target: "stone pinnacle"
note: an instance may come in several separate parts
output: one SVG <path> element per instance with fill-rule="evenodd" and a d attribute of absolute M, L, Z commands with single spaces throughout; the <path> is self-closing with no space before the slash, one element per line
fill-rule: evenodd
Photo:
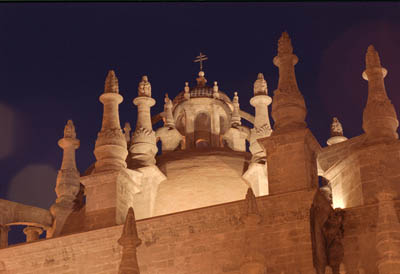
<path fill-rule="evenodd" d="M 115 74 L 114 70 L 109 70 L 108 74 L 106 78 L 104 90 L 104 93 L 119 93 L 118 79 L 117 78 Z"/>
<path fill-rule="evenodd" d="M 291 42 L 291 40 L 287 32 L 285 32 L 287 31 L 283 32 L 278 42 L 278 56 L 289 54 L 292 54 L 293 52 L 293 48 Z"/>
<path fill-rule="evenodd" d="M 72 120 L 68 120 L 64 130 L 64 138 L 76 138 L 76 133 L 74 125 Z"/>
<path fill-rule="evenodd" d="M 132 245 L 137 247 L 141 244 L 141 240 L 139 239 L 136 225 L 136 221 L 134 211 L 132 207 L 130 207 L 124 224 L 123 231 L 121 237 L 118 241 L 118 243 L 122 246 Z"/>
<path fill-rule="evenodd" d="M 367 69 L 377 67 L 381 68 L 381 64 L 380 60 L 379 55 L 374 46 L 372 45 L 370 45 L 367 50 L 366 57 L 366 67 Z"/>

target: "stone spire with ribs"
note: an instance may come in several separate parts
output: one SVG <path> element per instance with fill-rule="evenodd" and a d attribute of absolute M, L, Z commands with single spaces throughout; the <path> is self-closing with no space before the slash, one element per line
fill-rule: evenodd
<path fill-rule="evenodd" d="M 278 42 L 278 55 L 273 60 L 274 64 L 279 68 L 279 78 L 278 87 L 274 94 L 272 106 L 272 116 L 275 122 L 274 127 L 275 130 L 288 129 L 295 129 L 306 128 L 306 121 L 305 123 L 306 111 L 305 103 L 297 84 L 294 67 L 298 61 L 298 57 L 293 54 L 293 49 L 290 38 L 287 32 L 283 32 Z"/>
<path fill-rule="evenodd" d="M 363 113 L 363 128 L 367 135 L 367 138 L 371 141 L 389 140 L 398 139 L 397 129 L 399 124 L 394 107 L 387 95 L 384 83 L 384 78 L 387 74 L 387 70 L 381 66 L 379 55 L 372 44 L 368 48 L 366 55 L 366 69 L 362 75 L 364 79 L 368 81 L 368 98 L 366 106 Z"/>

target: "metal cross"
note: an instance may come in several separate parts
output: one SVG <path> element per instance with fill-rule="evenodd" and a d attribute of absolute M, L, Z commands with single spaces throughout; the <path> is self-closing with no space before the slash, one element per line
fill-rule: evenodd
<path fill-rule="evenodd" d="M 209 58 L 205 55 L 203 55 L 200 51 L 200 55 L 196 57 L 197 58 L 193 61 L 196 62 L 200 62 L 200 71 L 204 70 L 203 69 L 203 61 L 207 60 Z"/>

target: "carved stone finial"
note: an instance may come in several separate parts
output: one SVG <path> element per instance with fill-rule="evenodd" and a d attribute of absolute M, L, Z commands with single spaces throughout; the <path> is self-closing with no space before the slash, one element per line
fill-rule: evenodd
<path fill-rule="evenodd" d="M 232 101 L 234 109 L 233 107 L 233 109 L 231 121 L 231 125 L 232 127 L 236 127 L 241 125 L 241 118 L 239 112 L 240 109 L 239 102 L 238 92 L 234 92 L 234 96 Z"/>
<path fill-rule="evenodd" d="M 219 97 L 219 89 L 217 81 L 214 81 L 213 92 L 213 98 L 218 99 Z"/>
<path fill-rule="evenodd" d="M 122 253 L 122 257 L 121 262 L 119 268 L 119 274 L 140 274 L 137 258 L 136 252 L 136 248 L 141 244 L 141 240 L 138 236 L 135 217 L 134 212 L 132 207 L 130 207 L 124 224 L 123 231 L 121 237 L 118 242 L 123 248 Z"/>
<path fill-rule="evenodd" d="M 334 117 L 331 126 L 330 135 L 332 136 L 327 140 L 327 144 L 330 145 L 336 144 L 347 140 L 348 139 L 344 136 L 343 135 L 343 130 L 342 126 L 337 117 Z"/>
<path fill-rule="evenodd" d="M 141 96 L 151 97 L 151 85 L 149 81 L 148 82 L 148 78 L 145 74 L 143 77 L 142 75 L 142 79 L 138 86 L 138 95 Z"/>
<path fill-rule="evenodd" d="M 130 141 L 131 137 L 130 138 L 131 127 L 129 122 L 126 122 L 124 128 L 124 134 L 127 141 L 128 142 Z"/>
<path fill-rule="evenodd" d="M 189 90 L 190 92 L 189 83 L 187 82 L 185 82 L 184 93 L 184 98 L 187 100 L 191 99 L 190 98 L 190 94 Z"/>
<path fill-rule="evenodd" d="M 376 67 L 380 68 L 381 66 L 380 58 L 378 53 L 373 45 L 370 45 L 367 50 L 366 57 L 366 67 L 367 69 Z"/>
<path fill-rule="evenodd" d="M 343 130 L 342 126 L 337 117 L 334 117 L 331 126 L 331 137 L 338 136 L 343 136 Z"/>
<path fill-rule="evenodd" d="M 114 70 L 109 70 L 108 74 L 106 78 L 104 90 L 104 93 L 119 93 L 119 89 L 118 80 L 115 74 Z"/>
<path fill-rule="evenodd" d="M 205 75 L 204 71 L 200 71 L 198 75 L 200 77 L 196 78 L 197 84 L 197 85 L 201 87 L 206 85 L 207 81 L 205 77 Z"/>
<path fill-rule="evenodd" d="M 76 133 L 74 125 L 72 120 L 68 120 L 66 125 L 64 129 L 64 138 L 76 138 Z"/>
<path fill-rule="evenodd" d="M 291 42 L 291 40 L 287 32 L 283 32 L 279 40 L 278 41 L 278 56 L 289 54 L 292 54 L 293 52 L 293 48 Z"/>
<path fill-rule="evenodd" d="M 265 79 L 264 80 L 264 76 L 262 73 L 258 73 L 257 79 L 254 83 L 253 91 L 255 96 L 258 95 L 266 95 L 268 94 L 267 83 Z"/>

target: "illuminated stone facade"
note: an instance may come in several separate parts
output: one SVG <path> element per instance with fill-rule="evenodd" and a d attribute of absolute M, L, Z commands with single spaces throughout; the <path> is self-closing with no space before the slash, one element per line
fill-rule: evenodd
<path fill-rule="evenodd" d="M 341 274 L 400 274 L 400 200 L 400 144 L 397 133 L 398 123 L 396 112 L 387 95 L 383 82 L 387 72 L 381 65 L 377 51 L 370 45 L 366 55 L 366 69 L 362 76 L 368 81 L 368 100 L 363 117 L 364 135 L 346 139 L 340 122 L 334 117 L 328 146 L 322 148 L 306 125 L 306 104 L 296 81 L 295 66 L 298 62 L 289 35 L 285 32 L 278 41 L 278 53 L 273 62 L 279 69 L 278 85 L 271 99 L 263 74 L 258 74 L 254 84 L 254 94 L 250 102 L 255 109 L 255 116 L 240 110 L 239 93 L 234 92 L 232 100 L 219 87 L 216 81 L 209 87 L 204 71 L 200 70 L 195 87 L 186 83 L 182 91 L 172 99 L 166 93 L 163 113 L 151 116 L 151 107 L 155 105 L 149 77 L 143 76 L 139 83 L 137 97 L 132 101 L 138 110 L 136 126 L 132 133 L 129 123 L 121 130 L 118 106 L 124 100 L 119 93 L 118 80 L 114 72 L 109 71 L 100 100 L 104 107 L 101 127 L 95 145 L 96 162 L 81 175 L 76 167 L 75 152 L 79 144 L 72 120 L 68 121 L 59 144 L 63 151 L 63 159 L 56 183 L 57 199 L 48 211 L 0 199 L 0 274 L 58 273 L 63 274 L 193 274 L 197 273 L 218 274 L 294 274 L 328 273 Z M 7 237 L 10 226 L 24 223 L 27 242 L 9 247 Z M 270 104 L 275 127 L 271 128 L 268 109 Z M 242 125 L 242 118 L 253 124 L 252 129 Z M 165 123 L 161 128 L 152 128 L 161 120 Z M 46 230 L 46 239 L 37 239 Z M 161 141 L 161 152 L 156 146 Z"/>

